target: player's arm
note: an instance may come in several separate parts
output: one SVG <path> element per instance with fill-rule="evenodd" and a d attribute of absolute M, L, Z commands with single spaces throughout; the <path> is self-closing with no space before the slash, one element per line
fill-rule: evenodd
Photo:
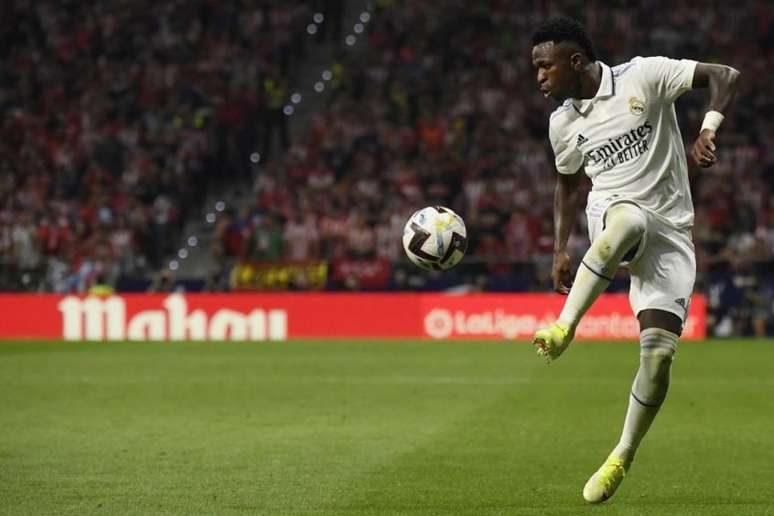
<path fill-rule="evenodd" d="M 692 88 L 709 88 L 710 98 L 705 117 L 700 133 L 691 150 L 691 155 L 700 167 L 710 167 L 717 161 L 715 141 L 716 132 L 736 93 L 740 71 L 726 65 L 703 63 L 697 63 L 694 73 Z"/>
<path fill-rule="evenodd" d="M 578 189 L 583 168 L 584 160 L 582 153 L 569 143 L 570 138 L 559 116 L 552 116 L 549 126 L 549 138 L 555 157 L 555 165 L 558 173 L 554 197 L 554 256 L 552 272 L 553 287 L 555 291 L 565 295 L 569 293 L 571 283 L 570 264 L 570 258 L 567 252 L 567 244 L 576 220 L 580 199 Z"/>
<path fill-rule="evenodd" d="M 555 291 L 565 295 L 569 293 L 571 284 L 570 258 L 566 248 L 576 220 L 580 202 L 579 186 L 581 175 L 581 170 L 573 174 L 558 174 L 554 197 L 554 256 L 552 272 L 552 278 Z"/>

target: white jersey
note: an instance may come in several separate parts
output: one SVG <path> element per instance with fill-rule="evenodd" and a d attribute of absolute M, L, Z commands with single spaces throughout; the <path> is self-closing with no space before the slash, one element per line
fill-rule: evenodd
<path fill-rule="evenodd" d="M 588 206 L 613 195 L 618 198 L 629 199 L 658 216 L 676 228 L 687 229 L 693 225 L 693 207 L 690 193 L 685 152 L 673 104 L 680 95 L 691 88 L 696 61 L 671 59 L 663 57 L 637 57 L 626 63 L 611 68 L 600 62 L 602 69 L 601 83 L 595 97 L 588 99 L 569 99 L 550 116 L 549 134 L 555 157 L 557 171 L 562 174 L 575 174 L 582 168 L 592 181 L 592 190 L 589 195 Z"/>

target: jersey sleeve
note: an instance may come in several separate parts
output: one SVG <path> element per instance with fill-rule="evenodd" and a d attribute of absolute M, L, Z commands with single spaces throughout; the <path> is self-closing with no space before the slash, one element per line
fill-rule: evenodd
<path fill-rule="evenodd" d="M 684 59 L 678 60 L 665 57 L 646 57 L 637 59 L 644 80 L 657 96 L 669 103 L 673 103 L 681 95 L 692 88 L 693 76 L 698 61 Z"/>
<path fill-rule="evenodd" d="M 569 175 L 574 174 L 579 171 L 583 164 L 583 154 L 577 148 L 570 146 L 567 142 L 559 133 L 552 123 L 549 126 L 549 137 L 555 157 L 555 164 L 557 171 L 561 174 Z"/>

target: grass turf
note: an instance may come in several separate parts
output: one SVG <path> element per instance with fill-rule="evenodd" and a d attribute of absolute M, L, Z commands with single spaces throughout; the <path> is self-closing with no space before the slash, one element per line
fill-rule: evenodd
<path fill-rule="evenodd" d="M 578 344 L 549 368 L 536 359 L 529 345 L 508 343 L 369 342 L 314 342 L 234 344 L 140 344 L 0 343 L 0 513 L 17 513 L 398 514 L 637 514 L 774 514 L 774 379 L 774 343 L 767 341 L 716 341 L 680 344 L 669 398 L 619 493 L 604 506 L 586 506 L 580 494 L 583 485 L 617 440 L 638 355 L 636 344 Z"/>

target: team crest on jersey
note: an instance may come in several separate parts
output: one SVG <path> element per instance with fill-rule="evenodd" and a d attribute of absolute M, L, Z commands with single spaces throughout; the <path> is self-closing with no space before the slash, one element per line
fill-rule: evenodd
<path fill-rule="evenodd" d="M 636 97 L 630 97 L 628 100 L 630 112 L 634 115 L 638 116 L 643 114 L 645 110 L 645 103 L 640 99 Z"/>

